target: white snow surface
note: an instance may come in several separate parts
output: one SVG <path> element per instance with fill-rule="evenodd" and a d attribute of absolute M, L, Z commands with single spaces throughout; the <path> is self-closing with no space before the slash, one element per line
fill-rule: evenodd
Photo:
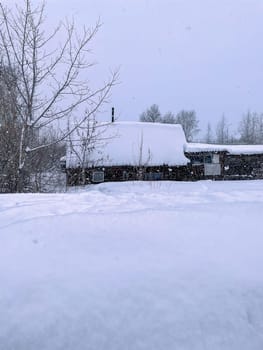
<path fill-rule="evenodd" d="M 263 228 L 262 224 L 263 202 L 263 181 L 259 181 L 221 182 L 204 181 L 192 183 L 176 182 L 133 182 L 101 184 L 63 194 L 4 194 L 0 196 L 0 349 L 7 350 L 164 350 L 263 350 Z"/>
<path fill-rule="evenodd" d="M 223 145 L 215 144 L 195 143 L 187 143 L 185 147 L 185 152 L 213 152 L 224 151 L 230 153 L 228 154 L 237 155 L 246 155 L 259 154 L 263 154 L 263 145 Z"/>
<path fill-rule="evenodd" d="M 99 142 L 95 143 L 95 148 L 92 152 L 88 154 L 88 162 L 89 166 L 93 165 L 97 166 L 128 165 L 132 166 L 147 165 L 151 166 L 167 164 L 171 166 L 186 165 L 189 161 L 184 154 L 184 148 L 186 141 L 184 133 L 181 125 L 154 123 L 132 122 L 115 122 L 106 125 L 103 131 L 99 137 Z M 68 168 L 78 166 L 79 161 L 75 152 L 71 152 L 68 147 L 66 164 Z M 81 142 L 77 140 L 79 139 L 78 130 L 76 130 L 75 135 L 71 135 L 75 143 L 74 147 L 78 154 L 82 154 L 81 147 Z M 99 124 L 98 127 L 102 129 L 103 125 Z"/>

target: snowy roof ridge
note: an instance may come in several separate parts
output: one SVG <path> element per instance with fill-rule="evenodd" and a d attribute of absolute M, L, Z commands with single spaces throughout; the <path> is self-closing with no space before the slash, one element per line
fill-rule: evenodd
<path fill-rule="evenodd" d="M 233 155 L 246 155 L 259 154 L 263 154 L 263 145 L 244 145 L 242 144 L 228 145 L 212 144 L 202 143 L 186 143 L 185 146 L 185 152 L 191 152 L 195 153 L 200 152 L 226 152 Z"/>

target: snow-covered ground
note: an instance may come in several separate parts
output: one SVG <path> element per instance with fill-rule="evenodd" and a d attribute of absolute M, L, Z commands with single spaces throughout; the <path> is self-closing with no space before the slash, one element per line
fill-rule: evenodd
<path fill-rule="evenodd" d="M 217 182 L 203 181 L 194 183 L 158 182 L 103 184 L 64 194 L 48 194 L 0 195 L 0 350 L 154 350 L 263 350 L 263 181 Z"/>

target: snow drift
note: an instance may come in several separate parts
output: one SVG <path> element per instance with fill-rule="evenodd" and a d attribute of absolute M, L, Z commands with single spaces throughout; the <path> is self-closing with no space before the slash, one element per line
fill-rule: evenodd
<path fill-rule="evenodd" d="M 175 183 L 169 182 L 106 184 L 89 187 L 82 191 L 63 194 L 35 195 L 31 194 L 1 195 L 0 208 L 0 281 L 0 348 L 4 350 L 124 350 L 161 350 L 165 349 L 196 350 L 263 350 L 263 234 L 262 223 L 263 201 L 263 181 L 221 182 L 204 181 L 196 183 Z"/>

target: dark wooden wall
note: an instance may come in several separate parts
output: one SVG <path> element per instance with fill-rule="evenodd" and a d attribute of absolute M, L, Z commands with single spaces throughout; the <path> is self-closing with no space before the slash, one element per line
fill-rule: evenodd
<path fill-rule="evenodd" d="M 85 169 L 84 173 L 81 168 L 74 168 L 66 169 L 67 179 L 67 184 L 72 186 L 76 185 L 87 184 L 92 183 L 92 173 L 96 171 L 104 171 L 104 182 L 125 181 L 133 181 L 137 180 L 146 181 L 169 180 L 182 181 L 192 181 L 202 179 L 204 178 L 204 165 L 194 166 L 190 165 L 184 166 L 174 166 L 170 167 L 167 165 L 147 167 L 118 166 L 93 168 Z"/>
<path fill-rule="evenodd" d="M 85 184 L 93 183 L 93 172 L 103 172 L 104 176 L 104 182 L 125 181 L 133 181 L 137 180 L 146 181 L 169 180 L 180 181 L 192 181 L 204 179 L 226 180 L 241 179 L 263 179 L 263 154 L 255 155 L 231 155 L 224 152 L 219 154 L 222 173 L 220 176 L 204 176 L 204 164 L 195 164 L 194 160 L 198 158 L 203 159 L 208 154 L 204 152 L 198 153 L 186 153 L 187 158 L 192 162 L 185 166 L 169 166 L 164 164 L 159 166 L 144 167 L 122 166 L 102 167 L 85 169 L 84 171 L 80 168 L 72 168 L 66 169 L 67 181 L 67 185 L 71 186 Z"/>

